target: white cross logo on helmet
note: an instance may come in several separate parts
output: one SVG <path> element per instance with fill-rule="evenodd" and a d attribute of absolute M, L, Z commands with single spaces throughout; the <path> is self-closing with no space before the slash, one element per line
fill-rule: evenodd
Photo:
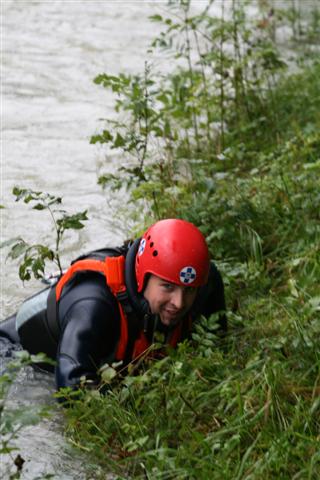
<path fill-rule="evenodd" d="M 193 267 L 189 266 L 185 266 L 180 272 L 180 279 L 181 283 L 186 284 L 190 284 L 195 280 L 196 276 L 196 271 Z"/>

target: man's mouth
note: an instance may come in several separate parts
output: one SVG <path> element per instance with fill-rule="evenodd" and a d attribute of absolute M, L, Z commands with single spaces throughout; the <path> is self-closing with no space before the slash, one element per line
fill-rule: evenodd
<path fill-rule="evenodd" d="M 170 317 L 172 318 L 176 318 L 180 316 L 182 312 L 182 310 L 178 310 L 164 309 L 164 313 Z"/>
<path fill-rule="evenodd" d="M 177 317 L 179 315 L 180 311 L 181 310 L 171 310 L 166 308 L 164 311 L 165 311 L 165 313 L 171 317 Z"/>

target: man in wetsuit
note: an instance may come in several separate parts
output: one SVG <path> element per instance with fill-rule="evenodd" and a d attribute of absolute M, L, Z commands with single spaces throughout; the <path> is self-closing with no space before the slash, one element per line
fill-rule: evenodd
<path fill-rule="evenodd" d="M 165 344 L 175 345 L 190 335 L 193 321 L 201 314 L 207 316 L 219 312 L 220 329 L 226 330 L 225 305 L 223 283 L 217 268 L 210 260 L 207 245 L 201 232 L 192 224 L 182 220 L 168 219 L 157 222 L 147 230 L 143 236 L 128 247 L 99 250 L 77 259 L 55 285 L 33 296 L 24 303 L 16 316 L 0 324 L 0 333 L 14 342 L 19 341 L 23 347 L 33 353 L 43 352 L 56 361 L 55 372 L 57 388 L 79 386 L 83 379 L 90 383 L 99 384 L 98 370 L 103 364 L 119 361 L 124 365 L 141 357 L 160 336 Z"/>

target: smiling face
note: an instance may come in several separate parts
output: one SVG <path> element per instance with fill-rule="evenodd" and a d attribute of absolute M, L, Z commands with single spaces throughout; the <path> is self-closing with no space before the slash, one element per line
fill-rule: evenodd
<path fill-rule="evenodd" d="M 152 314 L 158 314 L 162 323 L 167 326 L 174 326 L 182 319 L 192 306 L 196 297 L 197 292 L 197 288 L 176 285 L 176 284 L 169 282 L 155 275 L 150 275 L 145 289 L 143 293 L 144 296 L 149 303 Z"/>

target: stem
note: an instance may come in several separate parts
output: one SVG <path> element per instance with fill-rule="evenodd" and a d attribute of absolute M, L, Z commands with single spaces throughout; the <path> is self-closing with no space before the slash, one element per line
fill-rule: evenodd
<path fill-rule="evenodd" d="M 140 171 L 142 172 L 144 166 L 144 162 L 146 157 L 148 145 L 149 131 L 149 124 L 148 107 L 149 95 L 147 83 L 148 79 L 149 70 L 147 62 L 145 62 L 144 79 L 145 84 L 144 87 L 144 112 L 145 130 L 144 134 L 145 136 L 145 140 L 143 150 L 142 157 L 140 161 Z"/>
<path fill-rule="evenodd" d="M 207 125 L 207 132 L 209 143 L 211 139 L 210 136 L 210 114 L 208 98 L 208 91 L 207 80 L 204 67 L 205 63 L 203 62 L 201 53 L 200 48 L 198 33 L 205 37 L 205 36 L 198 28 L 194 23 L 193 25 L 192 25 L 195 38 L 197 51 L 198 52 L 204 86 L 206 101 Z M 205 8 L 203 12 L 197 17 L 202 20 L 206 17 L 208 13 L 210 8 L 214 2 L 214 0 L 210 0 L 208 4 Z M 211 41 L 210 37 L 206 36 L 206 39 Z"/>
<path fill-rule="evenodd" d="M 250 118 L 248 105 L 246 99 L 246 93 L 243 78 L 243 71 L 242 58 L 240 46 L 239 41 L 239 35 L 237 19 L 236 14 L 236 0 L 233 0 L 232 4 L 233 22 L 233 43 L 235 54 L 234 82 L 235 94 L 235 101 L 237 117 L 238 122 L 241 117 L 241 113 L 240 109 L 242 100 L 247 112 L 247 113 Z"/>
<path fill-rule="evenodd" d="M 179 396 L 183 402 L 187 405 L 190 410 L 195 414 L 196 418 L 200 418 L 200 416 L 198 412 L 197 412 L 193 406 L 184 396 L 181 392 L 179 392 Z M 205 425 L 209 427 L 211 427 L 210 423 L 208 423 L 203 417 L 202 420 Z"/>
<path fill-rule="evenodd" d="M 238 60 L 237 55 L 238 51 L 237 40 L 237 28 L 235 14 L 235 0 L 232 0 L 232 4 L 233 24 L 233 43 L 235 54 L 235 65 L 233 69 L 233 79 L 234 83 L 235 99 L 235 111 L 236 113 L 237 123 L 239 123 L 240 114 L 239 107 L 239 98 L 238 77 L 237 66 Z"/>
<path fill-rule="evenodd" d="M 220 135 L 221 139 L 220 144 L 220 150 L 224 150 L 225 140 L 224 124 L 225 120 L 225 103 L 224 80 L 224 57 L 223 53 L 224 37 L 224 2 L 222 2 L 221 13 L 221 23 L 222 27 L 220 39 L 219 57 L 221 73 L 220 86 L 220 109 L 221 115 L 220 120 L 221 124 L 220 131 Z"/>
<path fill-rule="evenodd" d="M 57 224 L 53 212 L 50 207 L 51 206 L 47 205 L 47 209 L 48 209 L 53 221 L 56 232 L 56 238 L 55 253 L 55 257 L 56 263 L 59 269 L 61 276 L 63 272 L 60 260 L 59 248 L 61 239 L 63 232 Z"/>
<path fill-rule="evenodd" d="M 298 5 L 297 9 L 298 15 L 298 31 L 300 37 L 303 33 L 301 18 L 302 17 L 301 12 L 301 7 L 300 0 L 298 0 Z"/>
<path fill-rule="evenodd" d="M 56 262 L 59 269 L 61 276 L 63 273 L 63 272 L 60 260 L 60 256 L 59 251 L 60 243 L 64 230 L 61 230 L 59 229 L 56 242 Z"/>
<path fill-rule="evenodd" d="M 188 13 L 189 5 L 188 3 L 188 7 L 184 12 L 184 18 L 186 38 L 187 52 L 187 59 L 190 77 L 190 82 L 192 89 L 192 95 L 194 94 L 194 90 L 193 71 L 191 60 L 191 45 L 189 35 L 189 20 Z M 194 101 L 192 101 L 192 115 L 195 133 L 196 144 L 197 146 L 198 151 L 200 150 L 199 137 L 198 125 Z"/>
<path fill-rule="evenodd" d="M 191 147 L 190 142 L 188 129 L 186 127 L 185 130 L 185 138 L 187 145 L 188 149 L 188 153 L 190 156 L 191 152 Z"/>
<path fill-rule="evenodd" d="M 156 216 L 156 220 L 160 220 L 160 213 L 157 200 L 156 196 L 156 192 L 154 190 L 152 193 L 154 204 Z"/>
<path fill-rule="evenodd" d="M 291 0 L 292 8 L 292 18 L 291 22 L 293 34 L 294 41 L 295 40 L 297 39 L 296 30 L 295 13 L 296 15 L 295 0 Z"/>
<path fill-rule="evenodd" d="M 212 142 L 210 132 L 210 118 L 209 101 L 208 88 L 206 75 L 204 67 L 204 63 L 202 59 L 198 37 L 196 29 L 194 27 L 193 31 L 195 39 L 197 51 L 198 52 L 201 69 L 201 74 L 204 88 L 203 89 L 205 100 L 205 107 L 207 119 L 206 129 L 207 129 L 208 151 L 210 154 L 210 147 Z"/>

